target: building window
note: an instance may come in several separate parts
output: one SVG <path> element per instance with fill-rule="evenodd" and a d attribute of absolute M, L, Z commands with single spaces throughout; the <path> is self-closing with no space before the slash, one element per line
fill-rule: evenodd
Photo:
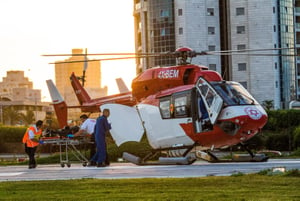
<path fill-rule="evenodd" d="M 246 71 L 246 63 L 238 63 L 238 71 Z"/>
<path fill-rule="evenodd" d="M 210 16 L 214 16 L 214 8 L 207 8 L 207 15 Z"/>
<path fill-rule="evenodd" d="M 277 62 L 275 62 L 275 70 L 277 70 Z"/>
<path fill-rule="evenodd" d="M 274 48 L 277 48 L 277 46 L 278 45 L 274 44 Z"/>
<path fill-rule="evenodd" d="M 150 36 L 153 37 L 154 37 L 154 31 L 152 29 L 150 32 Z"/>
<path fill-rule="evenodd" d="M 167 35 L 166 34 L 165 28 L 162 28 L 160 31 L 160 35 L 163 36 Z"/>
<path fill-rule="evenodd" d="M 182 16 L 182 9 L 178 9 L 178 16 Z"/>
<path fill-rule="evenodd" d="M 167 10 L 161 10 L 160 13 L 160 17 L 169 17 L 169 11 Z"/>
<path fill-rule="evenodd" d="M 208 47 L 208 51 L 215 51 L 216 50 L 216 46 L 214 45 L 209 45 Z"/>
<path fill-rule="evenodd" d="M 237 26 L 237 34 L 244 34 L 245 32 L 245 26 Z"/>
<path fill-rule="evenodd" d="M 297 64 L 297 75 L 300 76 L 300 64 Z"/>
<path fill-rule="evenodd" d="M 240 8 L 236 8 L 236 13 L 237 17 L 239 15 L 245 15 L 245 8 L 243 7 L 238 7 Z"/>
<path fill-rule="evenodd" d="M 273 25 L 273 29 L 275 33 L 276 31 L 276 25 Z"/>
<path fill-rule="evenodd" d="M 216 71 L 216 64 L 209 64 L 209 69 L 215 71 Z"/>
<path fill-rule="evenodd" d="M 215 27 L 208 27 L 208 34 L 210 35 L 214 35 L 215 33 Z"/>
<path fill-rule="evenodd" d="M 237 46 L 237 50 L 245 50 L 246 49 L 246 45 L 244 44 L 240 44 L 238 45 Z"/>
<path fill-rule="evenodd" d="M 183 33 L 183 28 L 181 26 L 178 30 L 179 35 L 182 35 Z"/>
<path fill-rule="evenodd" d="M 275 84 L 276 88 L 278 88 L 278 81 L 276 81 Z"/>
<path fill-rule="evenodd" d="M 276 13 L 276 9 L 277 8 L 273 7 L 273 13 Z"/>
<path fill-rule="evenodd" d="M 285 31 L 288 32 L 288 25 L 285 25 Z"/>
<path fill-rule="evenodd" d="M 246 81 L 244 82 L 239 82 L 246 90 L 247 88 L 247 82 Z"/>

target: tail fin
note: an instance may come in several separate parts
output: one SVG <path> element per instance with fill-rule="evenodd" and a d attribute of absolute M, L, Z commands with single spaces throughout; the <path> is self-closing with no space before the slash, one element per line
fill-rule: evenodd
<path fill-rule="evenodd" d="M 123 79 L 121 78 L 116 78 L 117 85 L 120 93 L 125 93 L 130 91 L 126 85 Z"/>
<path fill-rule="evenodd" d="M 73 87 L 75 93 L 80 104 L 81 105 L 86 102 L 89 102 L 91 99 L 86 90 L 83 88 L 78 79 L 75 75 L 76 74 L 72 73 L 70 78 L 72 87 Z"/>
<path fill-rule="evenodd" d="M 60 128 L 67 126 L 67 117 L 68 115 L 67 106 L 64 100 L 58 90 L 54 84 L 52 80 L 46 80 L 46 81 L 48 88 L 52 101 L 55 111 L 58 121 Z"/>

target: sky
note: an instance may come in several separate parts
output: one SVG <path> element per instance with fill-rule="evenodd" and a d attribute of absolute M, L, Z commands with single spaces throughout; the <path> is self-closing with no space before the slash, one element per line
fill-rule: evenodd
<path fill-rule="evenodd" d="M 55 82 L 54 69 L 54 65 L 49 63 L 60 60 L 66 59 L 68 57 L 43 57 L 42 54 L 70 54 L 73 48 L 87 48 L 89 53 L 134 52 L 134 37 L 133 0 L 111 0 L 107 1 L 99 0 L 0 0 L 0 81 L 2 81 L 2 77 L 6 77 L 6 72 L 12 70 L 22 70 L 33 84 L 34 89 L 42 89 L 42 101 L 50 101 L 50 96 L 46 84 L 46 80 L 51 79 Z M 131 82 L 135 75 L 135 61 L 134 60 L 104 61 L 101 62 L 102 70 L 102 86 L 108 86 L 108 93 L 113 94 L 118 93 L 115 78 L 122 77 L 129 89 Z M 89 59 L 96 59 L 100 57 L 93 56 Z"/>

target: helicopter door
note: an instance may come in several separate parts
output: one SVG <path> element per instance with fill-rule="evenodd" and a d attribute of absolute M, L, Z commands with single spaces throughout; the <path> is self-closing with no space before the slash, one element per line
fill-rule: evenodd
<path fill-rule="evenodd" d="M 196 87 L 200 95 L 207 110 L 208 114 L 208 118 L 210 119 L 212 125 L 213 124 L 214 124 L 222 108 L 223 103 L 223 99 L 219 96 L 212 86 L 210 85 L 208 81 L 207 81 L 202 77 L 200 77 L 197 82 L 196 85 Z"/>
<path fill-rule="evenodd" d="M 119 146 L 124 143 L 130 141 L 134 141 L 139 142 L 141 139 L 145 131 L 141 120 L 136 107 L 131 107 L 119 104 L 108 103 L 100 106 L 101 111 L 106 108 L 110 110 L 110 115 L 107 120 L 111 123 L 112 130 L 111 128 L 110 132 L 117 146 Z"/>

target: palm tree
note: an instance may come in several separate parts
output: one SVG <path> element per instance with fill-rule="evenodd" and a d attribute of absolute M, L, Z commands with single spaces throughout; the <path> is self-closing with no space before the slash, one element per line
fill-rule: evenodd
<path fill-rule="evenodd" d="M 268 110 L 272 109 L 274 106 L 273 100 L 264 100 L 262 104 L 265 109 Z"/>
<path fill-rule="evenodd" d="M 8 107 L 4 107 L 3 112 L 3 121 L 4 123 L 8 122 L 9 125 L 14 125 L 21 119 L 21 115 L 20 115 L 21 113 L 12 106 L 6 106 Z"/>
<path fill-rule="evenodd" d="M 21 119 L 22 119 L 24 124 L 27 126 L 33 123 L 35 120 L 34 112 L 32 110 L 28 110 L 27 112 L 26 110 L 26 114 L 22 113 L 20 115 Z"/>

